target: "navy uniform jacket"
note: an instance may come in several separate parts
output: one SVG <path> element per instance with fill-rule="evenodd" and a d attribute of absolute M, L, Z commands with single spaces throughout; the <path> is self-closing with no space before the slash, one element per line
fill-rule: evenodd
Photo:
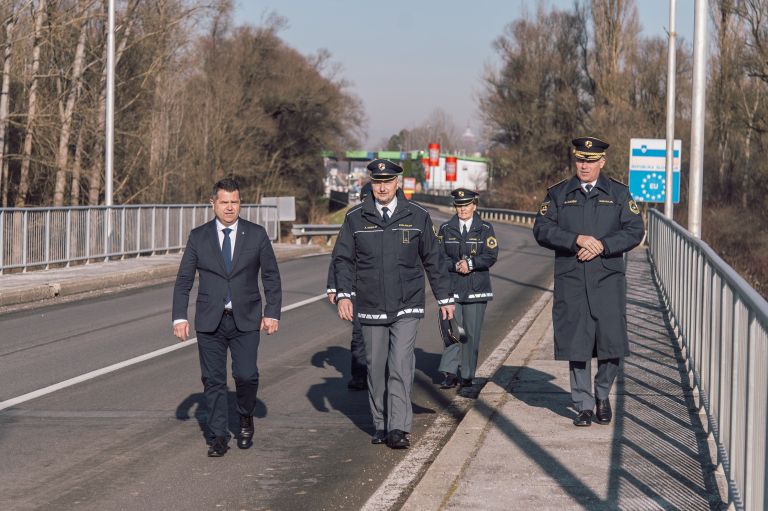
<path fill-rule="evenodd" d="M 451 278 L 451 287 L 455 301 L 459 303 L 486 302 L 492 300 L 493 296 L 491 285 L 489 269 L 496 262 L 498 254 L 498 243 L 495 237 L 494 229 L 490 223 L 484 223 L 478 214 L 474 213 L 472 224 L 468 231 L 466 239 L 461 234 L 459 218 L 456 214 L 447 222 L 442 224 L 438 232 L 439 239 L 443 247 L 443 263 Z M 455 270 L 456 263 L 463 259 L 467 259 L 471 270 L 470 274 L 460 274 Z"/>
<path fill-rule="evenodd" d="M 428 212 L 418 204 L 399 196 L 397 206 L 386 225 L 378 213 L 374 200 L 368 200 L 353 208 L 347 213 L 336 243 L 332 265 L 336 273 L 335 280 L 338 299 L 349 298 L 356 291 L 358 317 L 363 324 L 389 324 L 403 318 L 424 316 L 425 300 L 424 270 L 427 275 L 434 294 L 440 305 L 446 305 L 454 302 L 450 290 L 449 280 L 441 265 L 440 249 L 435 230 Z"/>
<path fill-rule="evenodd" d="M 553 308 L 553 323 L 555 339 L 555 358 L 559 360 L 587 361 L 596 355 L 598 359 L 617 358 L 630 355 L 626 327 L 626 290 L 624 254 L 639 244 L 644 237 L 644 227 L 641 215 L 625 184 L 605 178 L 601 173 L 590 195 L 585 195 L 576 176 L 550 187 L 535 221 L 533 232 L 538 244 L 555 251 L 555 290 Z M 579 249 L 575 241 L 579 234 L 590 235 L 601 241 L 604 247 L 604 253 L 590 261 L 580 262 L 576 255 Z"/>
<path fill-rule="evenodd" d="M 232 309 L 237 329 L 241 331 L 259 330 L 262 314 L 262 304 L 258 281 L 260 270 L 265 297 L 264 316 L 280 320 L 281 302 L 281 283 L 278 266 L 270 240 L 263 226 L 238 218 L 231 273 L 227 273 L 218 238 L 215 219 L 194 229 L 190 233 L 178 272 L 174 290 L 172 319 L 186 319 L 189 296 L 197 272 L 200 278 L 196 305 L 195 330 L 203 332 L 215 332 L 221 320 L 228 290 L 231 290 Z"/>

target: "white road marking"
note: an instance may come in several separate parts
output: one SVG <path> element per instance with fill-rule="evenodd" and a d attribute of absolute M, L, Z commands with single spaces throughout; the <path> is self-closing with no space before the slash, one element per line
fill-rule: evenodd
<path fill-rule="evenodd" d="M 197 338 L 190 338 L 186 342 L 182 342 L 156 350 L 152 352 L 142 355 L 86 373 L 17 397 L 0 402 L 0 411 L 30 400 L 37 398 L 97 377 L 165 354 L 197 343 Z M 289 311 L 314 302 L 327 298 L 327 295 L 324 293 L 281 308 L 281 313 Z"/>
<path fill-rule="evenodd" d="M 462 400 L 470 400 L 457 395 L 448 408 L 440 413 L 418 442 L 408 452 L 398 465 L 392 470 L 387 478 L 361 508 L 362 511 L 386 511 L 393 510 L 404 494 L 409 493 L 424 473 L 440 448 L 448 434 L 458 422 L 450 408 L 459 407 L 465 409 L 469 407 L 460 405 Z M 550 298 L 549 291 L 543 293 L 539 299 L 518 322 L 497 347 L 476 371 L 476 378 L 491 378 L 496 371 L 504 362 L 511 351 L 529 328 Z"/>

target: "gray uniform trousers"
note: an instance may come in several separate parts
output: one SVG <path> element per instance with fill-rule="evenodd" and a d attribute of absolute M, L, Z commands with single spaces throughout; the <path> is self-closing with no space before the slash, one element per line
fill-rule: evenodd
<path fill-rule="evenodd" d="M 595 409 L 595 397 L 592 392 L 591 369 L 591 361 L 570 361 L 569 365 L 571 392 L 572 401 L 577 411 Z M 594 387 L 597 399 L 604 400 L 609 398 L 610 391 L 618 372 L 622 358 L 613 358 L 612 359 L 598 360 L 598 370 L 594 382 Z"/>
<path fill-rule="evenodd" d="M 413 384 L 415 368 L 415 343 L 419 318 L 404 318 L 387 325 L 362 325 L 368 369 L 368 381 L 369 403 L 375 429 L 391 431 L 397 429 L 406 432 L 411 432 L 412 414 L 411 392 Z M 386 410 L 384 404 L 385 391 L 387 395 Z"/>
<path fill-rule="evenodd" d="M 456 303 L 455 314 L 456 321 L 463 327 L 467 336 L 466 344 L 455 343 L 444 348 L 439 366 L 439 371 L 453 374 L 465 379 L 474 379 L 477 363 L 481 330 L 484 318 L 487 302 L 476 302 L 472 303 Z"/>

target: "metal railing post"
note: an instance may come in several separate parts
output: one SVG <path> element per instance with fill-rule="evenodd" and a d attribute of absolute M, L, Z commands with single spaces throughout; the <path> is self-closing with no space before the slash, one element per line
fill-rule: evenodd
<path fill-rule="evenodd" d="M 46 211 L 45 222 L 44 237 L 45 235 L 44 250 L 44 254 L 45 254 L 43 262 L 47 270 L 50 266 L 50 238 L 51 234 L 50 225 L 51 210 L 50 209 Z"/>

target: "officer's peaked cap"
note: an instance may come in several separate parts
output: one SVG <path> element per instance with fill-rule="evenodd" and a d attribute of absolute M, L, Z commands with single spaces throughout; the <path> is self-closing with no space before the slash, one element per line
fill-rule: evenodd
<path fill-rule="evenodd" d="M 394 179 L 401 175 L 403 171 L 402 167 L 387 159 L 374 159 L 367 165 L 367 169 L 369 170 L 372 181 L 389 181 Z"/>
<path fill-rule="evenodd" d="M 479 195 L 477 192 L 466 188 L 457 188 L 450 193 L 453 197 L 453 206 L 463 206 L 471 203 L 477 199 Z"/>
<path fill-rule="evenodd" d="M 577 160 L 592 161 L 597 161 L 605 156 L 605 150 L 609 147 L 608 143 L 594 137 L 580 137 L 572 140 L 573 150 L 573 154 Z"/>

